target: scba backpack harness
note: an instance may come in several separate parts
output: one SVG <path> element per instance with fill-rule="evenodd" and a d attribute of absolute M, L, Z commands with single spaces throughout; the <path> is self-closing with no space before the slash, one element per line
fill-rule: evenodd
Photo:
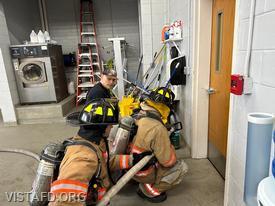
<path fill-rule="evenodd" d="M 67 147 L 77 145 L 81 145 L 85 146 L 89 148 L 96 153 L 98 160 L 98 165 L 97 170 L 95 174 L 90 181 L 89 184 L 86 202 L 87 205 L 93 205 L 101 198 L 98 194 L 102 191 L 102 183 L 100 179 L 101 169 L 101 162 L 96 148 L 92 145 L 85 141 L 75 140 L 70 138 L 61 143 L 51 143 L 46 146 L 41 153 L 39 165 L 37 170 L 36 177 L 33 183 L 32 190 L 30 196 L 30 206 L 39 205 L 44 206 L 48 205 L 48 202 L 50 198 L 42 194 L 50 193 L 51 185 L 57 178 L 59 173 L 59 168 L 62 161 L 65 155 Z"/>

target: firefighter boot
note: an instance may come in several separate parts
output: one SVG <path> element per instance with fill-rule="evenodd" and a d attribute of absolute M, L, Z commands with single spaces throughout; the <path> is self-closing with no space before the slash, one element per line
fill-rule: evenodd
<path fill-rule="evenodd" d="M 159 203 L 165 201 L 167 198 L 167 196 L 165 192 L 159 193 L 156 189 L 151 186 L 151 184 L 141 184 L 143 183 L 139 184 L 139 190 L 138 188 L 137 193 L 141 198 L 153 203 Z"/>

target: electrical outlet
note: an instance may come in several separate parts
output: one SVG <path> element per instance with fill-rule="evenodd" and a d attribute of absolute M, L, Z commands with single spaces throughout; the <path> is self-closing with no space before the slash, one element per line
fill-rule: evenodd
<path fill-rule="evenodd" d="M 243 94 L 248 95 L 248 94 L 252 94 L 253 84 L 253 79 L 250 77 L 244 76 Z"/>

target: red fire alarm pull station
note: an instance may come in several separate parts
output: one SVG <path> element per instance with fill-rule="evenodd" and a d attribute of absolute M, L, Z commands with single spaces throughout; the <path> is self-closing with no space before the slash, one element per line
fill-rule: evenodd
<path fill-rule="evenodd" d="M 242 95 L 243 91 L 243 89 L 244 79 L 242 75 L 236 74 L 232 74 L 231 77 L 231 93 L 237 95 Z"/>

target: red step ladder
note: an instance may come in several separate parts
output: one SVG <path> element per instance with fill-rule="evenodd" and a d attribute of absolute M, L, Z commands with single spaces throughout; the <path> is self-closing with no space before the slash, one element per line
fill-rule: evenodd
<path fill-rule="evenodd" d="M 78 45 L 77 64 L 77 89 L 76 106 L 78 106 L 82 101 L 86 99 L 86 95 L 91 87 L 100 80 L 100 76 L 102 65 L 101 65 L 96 35 L 96 28 L 94 15 L 93 4 L 93 0 L 80 0 L 80 44 Z"/>

